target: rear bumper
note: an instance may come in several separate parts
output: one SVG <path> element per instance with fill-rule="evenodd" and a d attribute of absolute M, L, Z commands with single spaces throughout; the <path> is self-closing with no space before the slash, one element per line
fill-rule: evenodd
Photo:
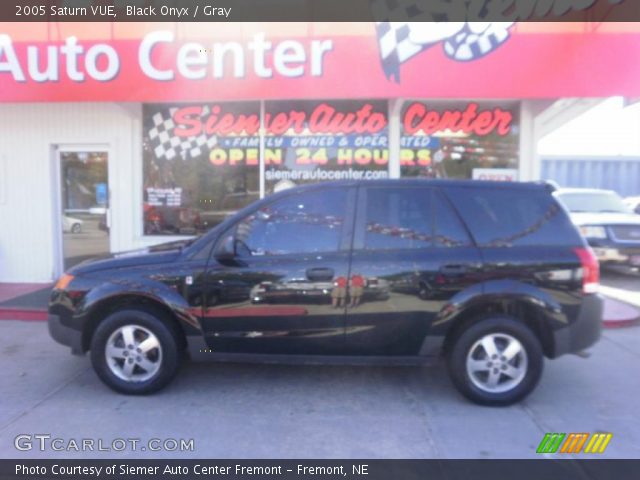
<path fill-rule="evenodd" d="M 81 332 L 63 324 L 59 315 L 49 314 L 48 317 L 48 327 L 51 337 L 57 342 L 63 345 L 71 347 L 72 354 L 80 355 L 84 353 L 82 346 L 82 334 Z"/>
<path fill-rule="evenodd" d="M 599 339 L 601 334 L 604 303 L 602 296 L 595 294 L 585 296 L 575 321 L 565 327 L 559 329 L 554 332 L 554 357 L 569 353 L 577 353 L 593 345 Z"/>

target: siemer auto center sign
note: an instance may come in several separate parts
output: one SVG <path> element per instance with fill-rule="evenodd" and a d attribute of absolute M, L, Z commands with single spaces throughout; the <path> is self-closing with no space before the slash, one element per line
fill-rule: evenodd
<path fill-rule="evenodd" d="M 392 98 L 508 99 L 515 98 L 601 97 L 616 95 L 640 96 L 640 64 L 629 60 L 640 57 L 640 27 L 636 24 L 607 24 L 605 28 L 589 22 L 578 30 L 574 24 L 498 22 L 384 22 L 361 24 L 355 30 L 337 33 L 309 24 L 303 29 L 285 24 L 276 31 L 255 27 L 239 29 L 228 36 L 218 33 L 216 25 L 180 30 L 164 27 L 148 32 L 142 24 L 129 24 L 125 34 L 113 34 L 109 23 L 92 23 L 92 32 L 81 31 L 78 24 L 63 23 L 53 28 L 44 22 L 18 25 L 0 24 L 0 102 L 76 101 L 206 101 L 213 98 L 231 100 L 280 99 L 286 94 L 286 99 L 333 98 L 387 99 Z M 610 51 L 626 51 L 627 55 L 609 55 Z"/>
<path fill-rule="evenodd" d="M 138 72 L 149 80 L 168 81 L 180 78 L 191 80 L 201 80 L 209 76 L 215 79 L 227 77 L 243 78 L 250 74 L 262 78 L 271 78 L 275 76 L 296 77 L 304 75 L 319 76 L 323 75 L 323 56 L 334 47 L 331 39 L 313 40 L 305 44 L 297 40 L 268 41 L 263 34 L 257 34 L 245 44 L 233 41 L 218 43 L 212 48 L 196 42 L 187 42 L 175 48 L 172 64 L 157 59 L 154 50 L 175 44 L 175 34 L 171 31 L 157 31 L 145 35 L 136 47 Z M 56 82 L 65 77 L 74 82 L 83 82 L 89 79 L 107 83 L 117 78 L 121 73 L 123 49 L 108 43 L 83 43 L 73 36 L 67 38 L 61 45 L 26 45 L 26 62 L 14 47 L 10 36 L 1 35 L 0 42 L 4 57 L 0 65 L 0 72 L 8 72 L 16 83 L 33 82 L 39 83 Z M 225 64 L 226 57 L 232 57 L 232 67 Z M 245 57 L 250 55 L 250 62 Z"/>

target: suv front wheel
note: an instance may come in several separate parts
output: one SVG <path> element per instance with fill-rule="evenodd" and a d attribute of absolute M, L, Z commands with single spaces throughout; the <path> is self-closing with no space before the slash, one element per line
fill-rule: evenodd
<path fill-rule="evenodd" d="M 114 390 L 126 394 L 146 394 L 159 390 L 169 383 L 176 373 L 180 364 L 181 354 L 176 330 L 172 324 L 160 315 L 149 311 L 133 309 L 115 311 L 100 323 L 93 336 L 91 344 L 91 359 L 94 369 L 102 381 Z"/>
<path fill-rule="evenodd" d="M 449 353 L 448 360 L 449 371 L 454 384 L 463 395 L 477 403 L 485 405 L 509 405 L 522 399 L 534 389 L 540 378 L 543 366 L 543 355 L 541 346 L 535 334 L 525 325 L 516 319 L 506 316 L 492 316 L 474 323 L 459 335 Z"/>

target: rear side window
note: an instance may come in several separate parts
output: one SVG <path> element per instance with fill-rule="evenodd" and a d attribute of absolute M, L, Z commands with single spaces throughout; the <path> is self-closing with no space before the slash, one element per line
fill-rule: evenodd
<path fill-rule="evenodd" d="M 581 239 L 564 211 L 548 192 L 542 190 L 507 188 L 496 189 L 452 187 L 446 190 L 446 194 L 460 213 L 478 244 L 485 247 L 532 246 L 581 245 Z"/>
<path fill-rule="evenodd" d="M 409 188 L 367 188 L 366 217 L 364 244 L 366 250 L 409 249 L 422 248 L 432 246 L 432 231 L 433 225 L 431 195 L 431 189 Z"/>
<path fill-rule="evenodd" d="M 451 207 L 448 201 L 432 189 L 426 188 L 403 187 L 397 188 L 373 187 L 367 190 L 364 248 L 370 250 L 411 249 L 434 247 L 447 247 L 470 246 L 472 242 L 457 214 Z"/>

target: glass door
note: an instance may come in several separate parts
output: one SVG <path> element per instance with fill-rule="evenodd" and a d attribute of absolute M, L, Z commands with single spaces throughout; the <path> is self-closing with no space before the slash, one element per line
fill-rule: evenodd
<path fill-rule="evenodd" d="M 65 271 L 71 267 L 85 260 L 110 253 L 110 223 L 108 177 L 108 152 L 104 150 L 100 151 L 88 150 L 66 150 L 60 149 L 58 153 L 60 168 L 61 215 L 62 237 L 63 267 Z"/>

